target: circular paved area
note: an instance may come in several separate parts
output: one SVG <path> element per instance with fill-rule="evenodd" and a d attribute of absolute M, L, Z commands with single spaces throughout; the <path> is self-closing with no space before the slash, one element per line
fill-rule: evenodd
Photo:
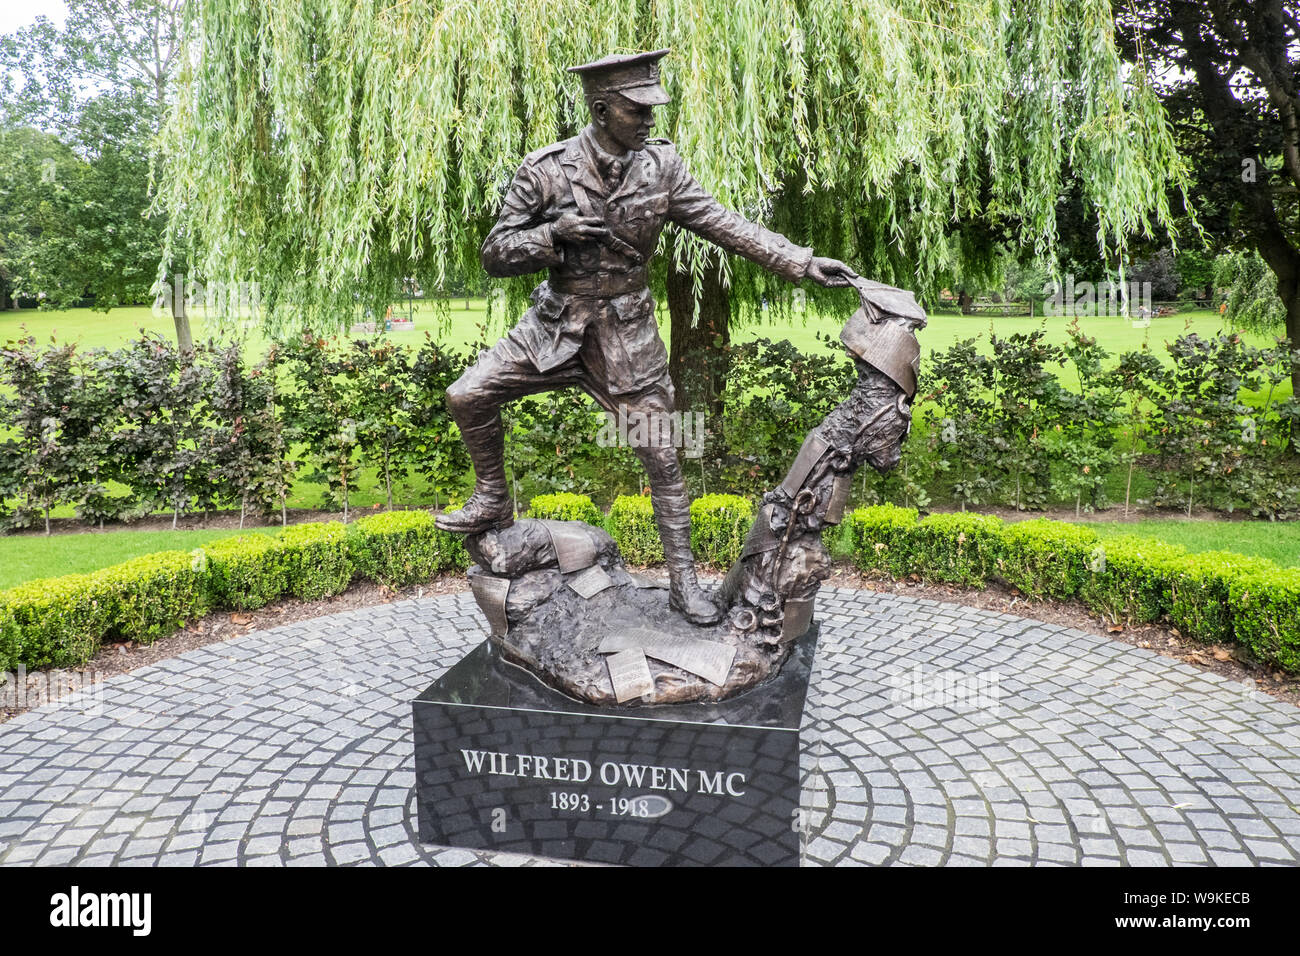
<path fill-rule="evenodd" d="M 1300 862 L 1300 710 L 1212 674 L 1107 639 L 1004 614 L 868 591 L 824 589 L 818 603 L 822 632 L 804 723 L 805 865 L 1290 864 Z M 362 609 L 246 635 L 113 678 L 81 694 L 21 715 L 0 727 L 0 864 L 546 864 L 527 857 L 420 846 L 415 839 L 410 700 L 486 636 L 473 599 L 467 592 Z"/>

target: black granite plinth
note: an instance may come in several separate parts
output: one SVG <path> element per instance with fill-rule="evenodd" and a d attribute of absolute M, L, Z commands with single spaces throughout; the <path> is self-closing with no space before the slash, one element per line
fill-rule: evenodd
<path fill-rule="evenodd" d="M 601 708 L 573 700 L 538 682 L 531 674 L 501 659 L 489 641 L 475 649 L 413 701 L 419 835 L 423 843 L 628 865 L 741 865 L 792 866 L 798 864 L 799 730 L 817 639 L 816 625 L 796 645 L 777 677 L 733 699 L 710 703 Z"/>

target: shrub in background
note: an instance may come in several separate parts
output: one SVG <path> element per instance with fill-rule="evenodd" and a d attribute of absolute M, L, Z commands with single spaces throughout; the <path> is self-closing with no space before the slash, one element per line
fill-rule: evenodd
<path fill-rule="evenodd" d="M 607 530 L 618 546 L 626 563 L 634 565 L 647 565 L 662 562 L 664 558 L 662 544 L 654 517 L 651 499 L 647 496 L 619 496 L 613 501 L 607 520 Z"/>
<path fill-rule="evenodd" d="M 910 538 L 918 525 L 918 513 L 916 509 L 884 504 L 855 510 L 845 520 L 846 531 L 856 565 L 863 571 L 880 571 L 895 577 L 902 577 L 914 570 Z"/>
<path fill-rule="evenodd" d="M 600 510 L 588 496 L 569 492 L 535 495 L 530 501 L 527 516 L 532 518 L 581 521 L 598 528 L 604 527 L 604 516 Z"/>
<path fill-rule="evenodd" d="M 728 568 L 739 558 L 754 515 L 754 506 L 748 498 L 726 494 L 709 494 L 696 499 L 690 506 L 692 550 L 698 563 L 715 568 Z"/>
<path fill-rule="evenodd" d="M 340 521 L 289 526 L 280 531 L 277 537 L 284 548 L 288 592 L 303 600 L 316 600 L 341 593 L 346 590 L 353 577 L 354 569 L 350 556 L 347 529 Z"/>
<path fill-rule="evenodd" d="M 997 570 L 997 563 L 1002 551 L 1003 521 L 996 516 L 971 513 L 935 513 L 921 520 L 910 534 L 912 556 L 915 570 L 927 579 L 981 587 Z"/>
<path fill-rule="evenodd" d="M 260 608 L 284 594 L 289 584 L 288 561 L 284 545 L 274 537 L 262 534 L 252 534 L 219 540 L 203 547 L 208 565 L 208 582 L 213 605 L 243 610 Z"/>
<path fill-rule="evenodd" d="M 458 536 L 441 531 L 434 526 L 434 515 L 422 510 L 381 513 L 360 519 L 349 530 L 349 551 L 357 573 L 393 588 L 424 582 L 441 572 L 468 567 L 469 558 Z"/>
<path fill-rule="evenodd" d="M 207 576 L 206 557 L 200 549 L 197 553 L 169 551 L 145 555 L 93 573 L 92 577 L 101 594 L 112 595 L 112 622 L 105 635 L 147 644 L 203 616 L 208 610 L 210 597 Z"/>
<path fill-rule="evenodd" d="M 1003 552 L 998 561 L 999 575 L 1028 595 L 1038 598 L 1048 595 L 1060 599 L 1074 597 L 1099 559 L 1097 534 L 1093 529 L 1047 519 L 1031 519 L 1006 526 L 1002 536 Z"/>

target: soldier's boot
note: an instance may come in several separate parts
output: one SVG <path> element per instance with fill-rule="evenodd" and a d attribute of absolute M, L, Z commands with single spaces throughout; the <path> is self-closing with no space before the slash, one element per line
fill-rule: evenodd
<path fill-rule="evenodd" d="M 717 623 L 726 612 L 698 583 L 690 540 L 690 500 L 683 488 L 680 492 L 664 494 L 654 492 L 652 485 L 652 503 L 663 546 L 670 579 L 669 606 L 695 625 L 708 625 Z"/>
<path fill-rule="evenodd" d="M 460 510 L 439 515 L 434 523 L 438 529 L 454 533 L 472 534 L 507 528 L 514 523 L 513 504 L 508 494 L 504 462 L 504 429 L 499 414 L 494 414 L 492 421 L 483 424 L 461 428 L 462 438 L 468 448 L 475 471 L 476 481 L 475 491 Z"/>

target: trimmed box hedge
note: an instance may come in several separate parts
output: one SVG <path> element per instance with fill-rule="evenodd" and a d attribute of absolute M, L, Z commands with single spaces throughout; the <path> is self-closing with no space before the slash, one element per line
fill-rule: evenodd
<path fill-rule="evenodd" d="M 854 562 L 860 570 L 883 572 L 894 577 L 903 577 L 915 570 L 913 557 L 914 535 L 918 522 L 918 511 L 914 508 L 905 508 L 886 504 L 854 510 L 847 518 L 844 523 Z"/>
<path fill-rule="evenodd" d="M 349 550 L 349 539 L 346 526 L 339 522 L 294 525 L 282 529 L 277 536 L 285 551 L 288 592 L 303 600 L 310 601 L 341 593 L 347 589 L 354 575 L 354 567 Z"/>
<path fill-rule="evenodd" d="M 934 514 L 919 522 L 913 510 L 886 505 L 855 510 L 845 522 L 854 561 L 860 569 L 903 577 L 915 573 L 932 580 L 976 585 L 997 578 L 1035 597 L 1076 598 L 1111 621 L 1151 622 L 1165 619 L 1187 638 L 1203 642 L 1240 644 L 1261 660 L 1292 672 L 1300 672 L 1300 569 L 1282 568 L 1265 559 L 1221 551 L 1189 554 L 1182 547 L 1129 535 L 1101 540 L 1091 528 L 1040 518 L 1005 525 L 996 517 L 971 514 Z"/>
<path fill-rule="evenodd" d="M 1059 599 L 1067 599 L 1076 596 L 1098 558 L 1098 535 L 1091 528 L 1045 519 L 1032 519 L 1004 526 L 1001 553 L 997 561 L 998 571 L 1002 578 L 1028 595 L 1038 598 L 1049 596 Z"/>
<path fill-rule="evenodd" d="M 634 565 L 648 565 L 663 562 L 664 554 L 655 519 L 651 499 L 647 496 L 618 496 L 612 503 L 606 522 L 606 529 L 618 546 L 626 563 Z"/>
<path fill-rule="evenodd" d="M 1128 535 L 1101 541 L 1101 556 L 1080 588 L 1079 597 L 1091 609 L 1113 623 L 1127 620 L 1137 624 L 1158 621 L 1168 607 L 1169 583 L 1188 555 L 1182 546 Z"/>
<path fill-rule="evenodd" d="M 169 551 L 146 555 L 93 573 L 103 593 L 112 595 L 111 625 L 105 636 L 147 644 L 202 617 L 209 610 L 210 600 L 205 553 L 201 549 L 196 552 Z"/>
<path fill-rule="evenodd" d="M 535 496 L 529 503 L 528 518 L 581 521 L 598 528 L 604 528 L 605 516 L 588 496 L 574 493 L 563 492 Z"/>
<path fill-rule="evenodd" d="M 282 596 L 289 588 L 289 557 L 283 542 L 269 535 L 249 534 L 219 540 L 201 548 L 207 559 L 208 585 L 213 605 L 241 610 L 257 609 Z"/>
<path fill-rule="evenodd" d="M 469 565 L 468 555 L 459 537 L 435 528 L 435 516 L 424 510 L 413 510 L 381 513 L 360 519 L 350 528 L 349 551 L 357 572 L 363 576 L 393 588 L 417 584 L 445 571 L 466 569 Z"/>
<path fill-rule="evenodd" d="M 1006 525 L 997 517 L 973 513 L 933 514 L 920 521 L 916 509 L 884 505 L 856 510 L 844 520 L 843 533 L 854 563 L 862 570 L 977 586 L 998 578 L 1032 595 L 1079 599 L 1111 620 L 1143 623 L 1165 619 L 1194 641 L 1240 643 L 1259 659 L 1292 672 L 1300 672 L 1300 569 L 1282 568 L 1266 560 L 1227 552 L 1188 554 L 1181 547 L 1128 535 L 1102 540 L 1089 528 L 1040 518 Z M 294 526 L 273 535 L 256 534 L 219 540 L 192 552 L 161 552 L 95 572 L 28 582 L 0 593 L 0 669 L 80 666 L 92 657 L 105 639 L 131 639 L 145 644 L 217 608 L 251 609 L 289 593 L 309 601 L 342 592 L 357 575 L 395 588 L 415 584 L 441 573 L 465 569 L 470 561 L 459 537 L 437 530 L 432 513 L 416 510 L 369 515 L 347 528 L 335 522 Z M 550 495 L 535 499 L 529 514 L 605 525 L 629 564 L 653 564 L 664 558 L 649 496 L 619 496 L 604 519 L 586 495 Z M 724 569 L 737 559 L 754 515 L 752 501 L 732 495 L 709 495 L 691 503 L 692 544 L 699 562 Z"/>
<path fill-rule="evenodd" d="M 728 569 L 739 557 L 754 517 L 754 505 L 748 498 L 726 494 L 712 494 L 703 496 L 691 503 L 690 508 L 692 549 L 697 562 L 716 569 Z"/>
<path fill-rule="evenodd" d="M 1001 519 L 996 516 L 973 513 L 935 513 L 920 521 L 911 532 L 912 548 L 917 572 L 929 579 L 971 586 L 981 586 L 998 571 L 998 563 L 1002 556 L 1005 527 Z"/>

